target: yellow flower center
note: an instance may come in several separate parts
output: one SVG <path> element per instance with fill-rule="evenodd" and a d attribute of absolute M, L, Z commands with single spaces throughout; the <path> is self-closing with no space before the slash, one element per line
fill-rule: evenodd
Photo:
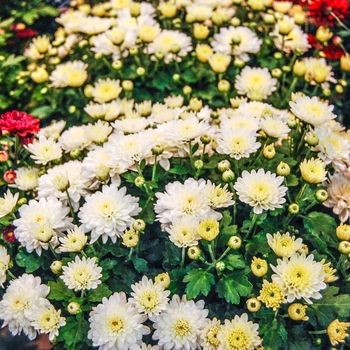
<path fill-rule="evenodd" d="M 158 294 L 154 291 L 147 291 L 143 293 L 140 298 L 140 303 L 146 312 L 149 312 L 154 310 L 159 304 L 159 298 Z"/>
<path fill-rule="evenodd" d="M 218 346 L 220 345 L 220 341 L 218 340 L 217 335 L 219 331 L 219 327 L 216 326 L 209 329 L 206 335 L 206 339 L 207 343 L 208 343 L 213 346 Z"/>
<path fill-rule="evenodd" d="M 74 276 L 74 280 L 79 283 L 82 288 L 87 287 L 89 282 L 90 281 L 92 277 L 91 272 L 88 271 L 84 269 L 82 269 L 77 271 L 76 271 Z"/>
<path fill-rule="evenodd" d="M 122 319 L 118 317 L 113 317 L 113 318 L 109 320 L 108 324 L 109 328 L 112 332 L 116 334 L 120 333 L 123 329 L 124 327 L 124 323 Z"/>
<path fill-rule="evenodd" d="M 191 327 L 188 321 L 183 319 L 179 319 L 175 324 L 173 329 L 174 329 L 175 336 L 180 337 L 184 337 L 190 334 L 191 332 Z"/>
<path fill-rule="evenodd" d="M 231 332 L 228 338 L 227 345 L 228 345 L 230 350 L 238 350 L 247 349 L 250 344 L 249 338 L 248 338 L 246 333 L 242 330 L 238 329 Z"/>

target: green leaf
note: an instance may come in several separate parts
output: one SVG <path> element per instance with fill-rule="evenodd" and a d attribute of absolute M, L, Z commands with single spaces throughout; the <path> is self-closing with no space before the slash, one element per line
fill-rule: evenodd
<path fill-rule="evenodd" d="M 51 6 L 47 6 L 41 7 L 39 12 L 41 16 L 48 16 L 55 17 L 59 16 L 60 12 L 55 8 Z"/>
<path fill-rule="evenodd" d="M 148 264 L 146 260 L 142 258 L 134 258 L 132 261 L 135 268 L 137 272 L 145 273 L 148 272 Z"/>
<path fill-rule="evenodd" d="M 237 269 L 241 269 L 246 267 L 246 264 L 244 259 L 243 256 L 236 254 L 230 254 L 222 261 L 224 261 L 226 265 L 229 270 Z"/>
<path fill-rule="evenodd" d="M 269 324 L 267 329 L 264 334 L 263 341 L 263 345 L 265 350 L 277 350 L 281 348 L 282 348 L 282 344 L 285 344 L 287 339 L 287 332 L 281 320 L 274 319 L 271 324 Z"/>
<path fill-rule="evenodd" d="M 173 174 L 182 175 L 183 175 L 188 173 L 188 169 L 182 166 L 176 166 L 176 167 L 169 169 L 168 172 Z"/>
<path fill-rule="evenodd" d="M 289 174 L 286 178 L 285 176 L 285 184 L 289 187 L 293 187 L 298 185 L 299 181 L 297 176 L 293 174 Z"/>
<path fill-rule="evenodd" d="M 61 279 L 58 279 L 57 282 L 53 281 L 48 281 L 48 285 L 50 288 L 50 292 L 48 296 L 49 301 L 50 300 L 69 300 L 76 297 L 73 291 L 67 288 L 67 287 Z"/>
<path fill-rule="evenodd" d="M 202 294 L 205 296 L 207 296 L 211 288 L 211 285 L 215 283 L 214 275 L 207 271 L 202 269 L 193 269 L 195 270 L 190 270 L 184 278 L 182 282 L 188 283 L 185 290 L 188 298 L 193 299 L 197 297 L 198 295 Z"/>
<path fill-rule="evenodd" d="M 76 350 L 84 348 L 88 348 L 81 345 L 86 341 L 89 328 L 88 322 L 82 317 L 78 319 L 69 316 L 66 320 L 66 325 L 60 329 L 60 333 L 57 340 L 65 340 L 65 348 L 72 350 Z"/>
<path fill-rule="evenodd" d="M 31 111 L 31 115 L 38 118 L 43 119 L 49 116 L 53 113 L 53 110 L 51 106 L 40 106 Z"/>
<path fill-rule="evenodd" d="M 13 54 L 11 54 L 11 55 L 7 57 L 6 62 L 5 60 L 2 64 L 2 68 L 9 66 L 13 66 L 18 64 L 24 60 L 27 59 L 23 56 L 16 56 Z"/>
<path fill-rule="evenodd" d="M 108 286 L 104 284 L 100 284 L 97 288 L 91 291 L 90 292 L 88 297 L 89 301 L 95 302 L 99 302 L 102 301 L 103 297 L 107 297 L 108 298 L 112 293 L 112 292 L 108 287 Z"/>
<path fill-rule="evenodd" d="M 216 286 L 216 290 L 221 298 L 223 298 L 228 302 L 234 304 L 239 304 L 240 300 L 240 297 L 238 293 L 235 289 L 235 286 L 234 281 L 228 278 L 225 277 L 221 279 L 220 280 Z"/>
<path fill-rule="evenodd" d="M 21 267 L 25 267 L 26 274 L 27 273 L 31 273 L 37 270 L 41 267 L 41 264 L 39 256 L 38 257 L 36 253 L 28 253 L 25 251 L 20 251 L 16 256 L 16 261 L 17 265 Z"/>
<path fill-rule="evenodd" d="M 6 19 L 0 22 L 0 28 L 4 28 L 8 27 L 13 23 L 15 19 L 13 18 L 9 18 L 7 19 Z"/>

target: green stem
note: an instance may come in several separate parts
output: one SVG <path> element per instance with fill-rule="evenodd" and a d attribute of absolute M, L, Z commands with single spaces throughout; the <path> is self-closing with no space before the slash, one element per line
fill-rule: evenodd
<path fill-rule="evenodd" d="M 246 237 L 248 240 L 250 236 L 253 231 L 253 230 L 255 227 L 258 217 L 258 216 L 254 211 L 253 213 L 252 223 L 251 225 L 247 234 L 246 233 Z"/>
<path fill-rule="evenodd" d="M 305 191 L 308 185 L 309 184 L 305 183 L 304 184 L 297 195 L 296 200 L 296 202 L 301 199 L 301 198 Z"/>
<path fill-rule="evenodd" d="M 73 222 L 75 222 L 75 215 L 72 204 L 71 199 L 67 188 L 65 191 L 67 195 L 67 200 L 70 208 L 70 212 L 73 219 Z"/>
<path fill-rule="evenodd" d="M 340 19 L 332 10 L 330 13 L 334 18 L 335 18 L 339 25 L 343 27 L 343 28 L 349 32 L 350 32 L 350 28 L 347 27 Z"/>
<path fill-rule="evenodd" d="M 157 155 L 155 155 L 154 164 L 152 170 L 152 176 L 151 181 L 154 181 L 155 179 L 156 174 L 157 162 Z"/>
<path fill-rule="evenodd" d="M 194 169 L 193 153 L 192 152 L 192 143 L 190 139 L 189 144 L 189 153 L 191 165 L 192 169 Z"/>
<path fill-rule="evenodd" d="M 226 249 L 223 253 L 217 260 L 217 261 L 221 261 L 227 254 L 231 249 L 229 246 L 227 249 L 226 247 Z"/>
<path fill-rule="evenodd" d="M 85 291 L 84 289 L 82 290 L 81 291 L 81 299 L 85 298 L 84 297 Z"/>
<path fill-rule="evenodd" d="M 55 257 L 56 259 L 60 259 L 59 255 L 55 252 L 54 248 L 52 247 L 50 243 L 48 245 L 50 250 Z"/>
<path fill-rule="evenodd" d="M 235 203 L 233 205 L 233 225 L 236 225 L 237 208 L 237 198 L 235 190 L 233 186 L 233 183 L 231 182 L 229 183 L 231 191 L 233 194 L 234 199 Z"/>
<path fill-rule="evenodd" d="M 216 261 L 215 256 L 213 250 L 213 241 L 211 241 L 208 246 L 208 249 L 213 265 Z"/>
<path fill-rule="evenodd" d="M 10 270 L 7 270 L 7 274 L 12 278 L 10 279 L 17 279 L 17 277 L 13 274 L 12 273 Z"/>
<path fill-rule="evenodd" d="M 130 249 L 128 256 L 127 261 L 130 261 L 134 250 L 135 249 L 131 248 Z"/>
<path fill-rule="evenodd" d="M 184 246 L 181 251 L 181 264 L 180 266 L 182 270 L 184 267 L 185 261 L 186 249 Z"/>

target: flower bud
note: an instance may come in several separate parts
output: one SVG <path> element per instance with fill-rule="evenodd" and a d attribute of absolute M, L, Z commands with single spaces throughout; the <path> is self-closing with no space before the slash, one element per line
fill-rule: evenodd
<path fill-rule="evenodd" d="M 202 100 L 199 99 L 195 97 L 196 98 L 191 98 L 189 102 L 189 105 L 190 109 L 196 112 L 202 109 L 203 105 Z"/>
<path fill-rule="evenodd" d="M 122 83 L 122 88 L 126 91 L 132 91 L 134 87 L 134 85 L 132 81 L 130 80 L 124 80 Z"/>
<path fill-rule="evenodd" d="M 114 61 L 113 61 L 111 65 L 113 69 L 118 70 L 120 70 L 123 66 L 123 62 L 120 60 L 116 60 Z"/>
<path fill-rule="evenodd" d="M 299 213 L 299 205 L 297 203 L 293 203 L 289 205 L 288 208 L 288 212 L 291 214 L 295 215 Z"/>
<path fill-rule="evenodd" d="M 273 77 L 278 79 L 279 78 L 281 77 L 283 73 L 281 69 L 279 68 L 276 68 L 272 69 L 271 73 Z"/>
<path fill-rule="evenodd" d="M 146 226 L 146 224 L 144 220 L 140 219 L 136 219 L 133 224 L 132 226 L 134 230 L 141 232 L 145 230 Z"/>
<path fill-rule="evenodd" d="M 335 87 L 335 91 L 339 94 L 340 94 L 344 93 L 344 89 L 343 86 L 342 86 L 339 84 L 338 83 Z"/>
<path fill-rule="evenodd" d="M 143 176 L 139 176 L 135 178 L 134 183 L 137 187 L 141 187 L 145 185 L 146 181 L 144 177 Z"/>
<path fill-rule="evenodd" d="M 276 60 L 280 60 L 283 56 L 284 55 L 280 52 L 275 52 L 274 55 L 273 55 Z"/>
<path fill-rule="evenodd" d="M 288 308 L 288 314 L 291 319 L 295 321 L 299 321 L 301 320 L 305 321 L 308 320 L 308 316 L 307 318 L 306 313 L 307 306 L 305 304 L 305 306 L 299 303 L 292 303 Z"/>
<path fill-rule="evenodd" d="M 70 151 L 70 156 L 72 159 L 76 159 L 79 158 L 80 154 L 81 156 L 81 150 L 79 149 L 74 149 Z"/>
<path fill-rule="evenodd" d="M 230 169 L 231 167 L 231 163 L 226 159 L 221 161 L 218 164 L 218 170 L 221 172 L 223 172 Z"/>
<path fill-rule="evenodd" d="M 272 159 L 276 154 L 275 148 L 273 144 L 269 144 L 271 145 L 264 146 L 263 151 L 263 156 L 268 159 Z"/>
<path fill-rule="evenodd" d="M 298 76 L 304 76 L 307 70 L 307 67 L 305 62 L 303 61 L 298 61 L 298 60 L 294 63 L 293 68 L 293 73 Z"/>
<path fill-rule="evenodd" d="M 67 307 L 67 311 L 72 315 L 74 315 L 78 314 L 81 310 L 80 308 L 80 304 L 76 302 L 72 302 L 70 303 L 69 303 Z"/>
<path fill-rule="evenodd" d="M 45 68 L 41 67 L 37 67 L 36 70 L 31 73 L 31 78 L 34 82 L 38 83 L 42 83 L 48 80 L 49 76 L 49 75 Z"/>
<path fill-rule="evenodd" d="M 194 163 L 194 165 L 195 169 L 200 170 L 204 167 L 204 163 L 203 161 L 199 159 L 200 160 L 196 160 Z"/>
<path fill-rule="evenodd" d="M 350 56 L 347 52 L 347 54 L 341 57 L 340 60 L 340 66 L 343 71 L 350 72 Z"/>
<path fill-rule="evenodd" d="M 146 71 L 145 68 L 141 67 L 138 67 L 136 71 L 136 73 L 138 76 L 142 76 L 144 75 Z"/>
<path fill-rule="evenodd" d="M 237 17 L 233 17 L 230 22 L 232 26 L 236 27 L 240 25 L 241 24 L 241 20 Z"/>
<path fill-rule="evenodd" d="M 122 244 L 127 247 L 129 248 L 133 248 L 137 246 L 139 242 L 139 235 L 136 231 L 131 229 L 126 231 L 125 232 L 122 237 Z"/>
<path fill-rule="evenodd" d="M 177 74 L 177 73 L 173 75 L 172 78 L 174 82 L 179 82 L 181 78 L 180 74 Z"/>
<path fill-rule="evenodd" d="M 155 283 L 159 284 L 165 289 L 169 287 L 171 281 L 170 278 L 169 274 L 166 272 L 159 274 L 156 276 L 155 277 Z"/>
<path fill-rule="evenodd" d="M 322 203 L 323 202 L 327 200 L 328 199 L 328 195 L 327 191 L 323 189 L 319 189 L 318 191 L 317 189 L 315 196 L 318 201 Z"/>
<path fill-rule="evenodd" d="M 251 312 L 255 312 L 259 311 L 262 305 L 261 301 L 256 298 L 251 298 L 246 301 L 247 309 Z"/>
<path fill-rule="evenodd" d="M 289 175 L 291 170 L 289 165 L 286 163 L 281 161 L 277 167 L 276 171 L 278 175 L 283 176 L 287 176 Z"/>
<path fill-rule="evenodd" d="M 54 260 L 50 266 L 51 271 L 55 274 L 59 274 L 61 273 L 63 264 L 62 261 L 56 260 L 55 261 Z"/>
<path fill-rule="evenodd" d="M 183 87 L 183 93 L 186 95 L 190 95 L 192 92 L 192 88 L 189 86 L 187 85 Z"/>
<path fill-rule="evenodd" d="M 228 169 L 224 171 L 222 175 L 222 178 L 224 182 L 231 182 L 235 179 L 235 175 L 233 171 L 230 169 Z"/>
<path fill-rule="evenodd" d="M 254 257 L 253 258 L 251 265 L 251 270 L 254 275 L 258 277 L 262 277 L 263 276 L 267 273 L 268 269 L 268 265 L 266 260 L 260 258 Z"/>
<path fill-rule="evenodd" d="M 208 36 L 210 32 L 209 28 L 205 25 L 203 24 L 195 23 L 193 29 L 193 34 L 196 39 L 201 40 L 206 39 Z"/>
<path fill-rule="evenodd" d="M 289 17 L 285 16 L 280 20 L 278 22 L 278 26 L 279 34 L 283 35 L 287 35 L 294 29 L 295 25 L 295 24 Z"/>
<path fill-rule="evenodd" d="M 159 145 L 156 145 L 151 149 L 153 154 L 156 155 L 160 155 L 164 152 L 164 148 L 163 147 Z"/>
<path fill-rule="evenodd" d="M 165 18 L 172 18 L 176 15 L 177 11 L 176 5 L 170 2 L 165 3 L 164 1 L 162 4 L 158 6 L 158 9 Z"/>
<path fill-rule="evenodd" d="M 230 81 L 224 80 L 226 79 L 221 79 L 218 83 L 218 90 L 221 92 L 227 92 L 229 91 L 231 86 L 229 82 Z"/>
<path fill-rule="evenodd" d="M 341 241 L 338 246 L 338 250 L 343 254 L 349 254 L 350 252 L 350 242 L 346 241 Z"/>
<path fill-rule="evenodd" d="M 155 52 L 155 57 L 159 60 L 163 59 L 164 57 L 164 55 L 162 51 L 159 51 Z"/>
<path fill-rule="evenodd" d="M 201 254 L 201 249 L 197 246 L 191 246 L 193 247 L 189 247 L 187 254 L 190 259 L 194 260 L 198 260 L 200 258 Z"/>
<path fill-rule="evenodd" d="M 230 247 L 230 248 L 235 250 L 239 249 L 242 245 L 242 239 L 238 236 L 231 236 L 228 242 L 228 247 Z"/>
<path fill-rule="evenodd" d="M 336 234 L 339 240 L 346 241 L 350 241 L 350 225 L 341 223 L 340 224 L 336 229 Z"/>
<path fill-rule="evenodd" d="M 225 270 L 226 266 L 225 262 L 221 261 L 217 261 L 219 262 L 216 262 L 215 267 L 218 273 L 219 272 L 223 272 Z"/>
<path fill-rule="evenodd" d="M 321 42 L 326 42 L 332 38 L 333 34 L 330 30 L 330 29 L 326 27 L 321 26 L 317 28 L 316 35 L 315 35 L 317 40 Z"/>
<path fill-rule="evenodd" d="M 138 50 L 139 51 L 137 46 L 132 46 L 131 48 L 130 46 L 129 52 L 131 56 L 134 56 L 138 54 Z"/>
<path fill-rule="evenodd" d="M 84 88 L 84 95 L 88 98 L 92 98 L 92 96 L 93 86 L 89 84 L 87 84 Z"/>

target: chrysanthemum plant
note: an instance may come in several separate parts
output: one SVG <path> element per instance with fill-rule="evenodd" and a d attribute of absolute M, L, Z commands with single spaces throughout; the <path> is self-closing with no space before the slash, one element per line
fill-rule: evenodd
<path fill-rule="evenodd" d="M 334 70 L 318 48 L 311 49 L 304 26 L 307 14 L 303 8 L 288 2 L 249 1 L 153 3 L 110 0 L 92 5 L 73 0 L 72 8 L 56 19 L 60 26 L 52 40 L 47 36 L 36 37 L 23 54 L 31 60 L 31 77 L 35 84 L 31 111 L 8 111 L 1 116 L 3 192 L 0 202 L 2 233 L 0 252 L 0 284 L 3 288 L 0 304 L 0 317 L 13 335 L 23 332 L 31 339 L 46 332 L 56 349 L 149 349 L 322 349 L 340 344 L 344 349 L 349 343 L 348 333 L 350 310 L 349 260 L 350 248 L 350 134 L 339 121 L 334 106 L 346 84 L 344 77 L 350 69 L 348 54 L 344 51 Z M 335 8 L 330 13 L 332 27 L 315 36 L 325 47 L 342 19 Z"/>

